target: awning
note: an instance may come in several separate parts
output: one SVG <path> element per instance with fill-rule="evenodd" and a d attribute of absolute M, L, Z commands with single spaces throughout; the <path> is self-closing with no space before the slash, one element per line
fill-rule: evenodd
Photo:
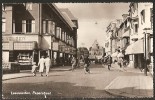
<path fill-rule="evenodd" d="M 14 50 L 33 50 L 37 48 L 37 42 L 14 42 Z"/>
<path fill-rule="evenodd" d="M 135 54 L 139 54 L 144 53 L 143 47 L 144 43 L 143 45 L 143 39 L 139 40 L 134 43 L 130 45 L 126 48 L 125 53 L 126 55 Z"/>
<path fill-rule="evenodd" d="M 123 39 L 125 37 L 129 37 L 130 35 L 129 36 L 129 31 L 127 31 L 122 35 Z"/>

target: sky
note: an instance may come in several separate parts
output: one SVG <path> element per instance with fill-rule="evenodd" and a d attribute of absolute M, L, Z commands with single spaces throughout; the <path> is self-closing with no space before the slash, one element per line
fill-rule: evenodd
<path fill-rule="evenodd" d="M 68 8 L 74 16 L 78 19 L 79 29 L 77 30 L 78 38 L 77 42 L 78 47 L 87 47 L 87 48 L 91 47 L 95 40 L 97 40 L 99 44 L 100 45 L 104 47 L 104 45 L 106 37 L 106 29 L 110 22 L 114 21 L 117 19 L 122 19 L 122 14 L 128 14 L 129 6 L 130 3 L 56 3 L 56 6 L 59 8 Z"/>

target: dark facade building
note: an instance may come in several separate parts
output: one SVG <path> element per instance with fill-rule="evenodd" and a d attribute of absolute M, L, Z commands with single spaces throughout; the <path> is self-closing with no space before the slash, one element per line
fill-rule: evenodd
<path fill-rule="evenodd" d="M 45 4 L 37 3 L 18 3 L 16 4 L 3 4 L 2 21 L 2 30 L 3 28 L 2 35 L 2 55 L 3 63 L 13 62 L 17 61 L 21 65 L 26 65 L 25 67 L 32 64 L 32 62 L 38 62 L 41 56 L 45 56 L 49 55 L 52 60 L 54 65 L 60 65 L 61 60 L 59 59 L 67 59 L 69 56 L 76 55 L 77 45 L 77 35 L 78 23 L 77 19 L 70 13 L 61 10 L 57 8 L 55 4 L 51 3 L 43 3 Z M 72 19 L 70 18 L 71 16 L 72 15 Z"/>

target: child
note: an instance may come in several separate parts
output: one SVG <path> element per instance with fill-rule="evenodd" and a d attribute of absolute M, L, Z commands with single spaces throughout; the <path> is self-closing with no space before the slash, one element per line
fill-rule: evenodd
<path fill-rule="evenodd" d="M 35 62 L 32 63 L 33 67 L 32 65 L 32 70 L 33 76 L 36 76 L 36 69 L 38 66 L 37 67 Z"/>

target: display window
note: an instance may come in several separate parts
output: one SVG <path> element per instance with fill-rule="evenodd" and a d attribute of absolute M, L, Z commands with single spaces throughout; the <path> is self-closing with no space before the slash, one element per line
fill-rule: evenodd
<path fill-rule="evenodd" d="M 22 65 L 31 65 L 32 63 L 32 59 L 33 59 L 32 55 L 32 51 L 14 51 L 14 58 L 17 62 L 18 61 L 19 64 Z"/>

